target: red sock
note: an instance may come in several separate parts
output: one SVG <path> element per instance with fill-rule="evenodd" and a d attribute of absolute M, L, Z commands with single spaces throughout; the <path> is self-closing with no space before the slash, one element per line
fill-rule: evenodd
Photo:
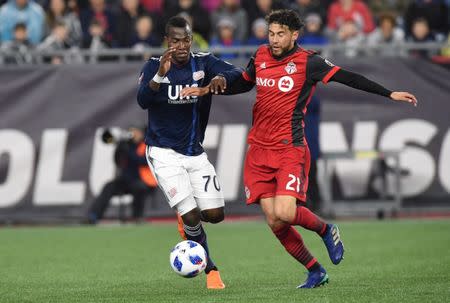
<path fill-rule="evenodd" d="M 311 254 L 304 244 L 301 236 L 296 229 L 292 226 L 286 224 L 280 228 L 276 230 L 272 230 L 275 235 L 284 247 L 289 254 L 302 264 L 308 269 L 309 269 L 318 262 Z"/>
<path fill-rule="evenodd" d="M 317 233 L 322 237 L 326 230 L 326 223 L 323 221 L 317 216 L 307 208 L 302 206 L 298 206 L 296 210 L 296 215 L 293 222 L 292 221 L 292 225 L 298 225 L 305 228 L 309 230 L 315 231 Z"/>

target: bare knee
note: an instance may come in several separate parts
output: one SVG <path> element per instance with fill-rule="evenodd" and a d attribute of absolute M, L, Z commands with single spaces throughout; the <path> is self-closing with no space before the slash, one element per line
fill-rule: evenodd
<path fill-rule="evenodd" d="M 285 224 L 283 222 L 277 217 L 276 217 L 274 212 L 270 212 L 272 213 L 265 213 L 266 221 L 268 225 L 272 230 L 276 230 Z"/>
<path fill-rule="evenodd" d="M 296 210 L 296 202 L 295 200 L 289 201 L 284 198 L 286 197 L 282 197 L 283 200 L 279 200 L 280 202 L 277 201 L 274 206 L 274 214 L 277 219 L 286 223 L 290 223 L 295 220 Z"/>
<path fill-rule="evenodd" d="M 221 208 L 211 209 L 205 210 L 201 212 L 202 215 L 202 219 L 207 222 L 214 224 L 216 224 L 223 221 L 224 219 L 224 210 L 222 206 Z"/>

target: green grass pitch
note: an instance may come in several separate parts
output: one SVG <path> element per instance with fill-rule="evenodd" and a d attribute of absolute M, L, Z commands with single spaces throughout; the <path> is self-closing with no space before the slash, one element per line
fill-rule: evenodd
<path fill-rule="evenodd" d="M 346 249 L 345 260 L 337 266 L 331 264 L 323 244 L 316 235 L 308 231 L 301 231 L 305 241 L 310 249 L 328 271 L 331 282 L 324 287 L 311 290 L 299 290 L 295 288 L 306 278 L 304 269 L 287 254 L 263 222 L 243 222 L 206 225 L 212 257 L 219 267 L 227 288 L 223 290 L 208 291 L 205 286 L 205 274 L 190 280 L 182 278 L 171 271 L 168 260 L 171 247 L 180 241 L 174 224 L 149 224 L 138 226 L 123 226 L 32 228 L 0 228 L 0 302 L 230 302 L 405 302 L 450 302 L 450 220 L 402 220 L 398 221 L 383 221 L 343 222 L 339 224 Z"/>

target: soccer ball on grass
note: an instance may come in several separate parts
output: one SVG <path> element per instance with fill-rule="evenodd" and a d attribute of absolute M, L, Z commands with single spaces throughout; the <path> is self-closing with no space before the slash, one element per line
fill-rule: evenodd
<path fill-rule="evenodd" d="M 206 267 L 207 263 L 207 256 L 206 252 L 202 246 L 198 243 L 190 240 L 186 240 L 179 243 L 173 248 L 170 254 L 170 264 L 173 270 L 178 274 L 182 276 L 187 278 L 191 278 L 196 276 L 200 274 Z"/>

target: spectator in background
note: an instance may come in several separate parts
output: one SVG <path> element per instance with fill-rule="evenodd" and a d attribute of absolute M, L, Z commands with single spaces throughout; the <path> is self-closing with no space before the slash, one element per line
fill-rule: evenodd
<path fill-rule="evenodd" d="M 117 19 L 117 33 L 116 37 L 117 41 L 119 47 L 123 47 L 125 48 L 130 47 L 135 43 L 132 40 L 136 38 L 135 31 L 137 21 L 140 17 L 144 15 L 144 11 L 143 7 L 139 4 L 139 0 L 121 0 L 121 7 Z"/>
<path fill-rule="evenodd" d="M 381 18 L 386 12 L 390 12 L 398 18 L 400 16 L 398 23 L 402 24 L 403 16 L 404 13 L 411 0 L 369 0 L 371 1 L 366 1 L 372 14 L 375 18 L 375 19 L 379 24 Z"/>
<path fill-rule="evenodd" d="M 242 4 L 243 8 L 246 10 L 248 17 L 248 28 L 250 28 L 254 21 L 259 18 L 263 18 L 267 15 L 273 10 L 281 9 L 285 7 L 282 1 L 272 0 L 257 0 L 255 1 L 243 1 Z"/>
<path fill-rule="evenodd" d="M 413 24 L 417 19 L 422 18 L 426 20 L 428 27 L 430 32 L 435 35 L 437 40 L 443 41 L 447 35 L 449 31 L 449 14 L 448 7 L 444 1 L 445 0 L 414 0 L 408 7 L 405 13 L 404 21 L 405 25 L 406 36 L 408 37 L 413 36 L 412 29 L 414 28 Z"/>
<path fill-rule="evenodd" d="M 201 0 L 200 2 L 202 7 L 210 13 L 211 13 L 217 9 L 218 9 L 221 4 L 222 0 Z"/>
<path fill-rule="evenodd" d="M 140 2 L 147 12 L 158 15 L 162 14 L 164 4 L 164 0 L 141 0 Z"/>
<path fill-rule="evenodd" d="M 91 23 L 88 30 L 89 32 L 89 38 L 84 40 L 83 48 L 87 48 L 94 52 L 111 47 L 110 40 L 105 37 L 105 33 L 104 28 L 100 23 L 99 21 L 94 19 Z"/>
<path fill-rule="evenodd" d="M 81 46 L 82 40 L 82 34 L 81 25 L 77 15 L 72 12 L 70 12 L 65 0 L 50 0 L 49 7 L 47 11 L 46 22 L 46 35 L 50 35 L 53 29 L 57 24 L 64 23 L 66 28 L 66 35 L 65 42 L 69 47 L 74 46 Z"/>
<path fill-rule="evenodd" d="M 359 48 L 363 43 L 365 39 L 362 29 L 360 29 L 357 23 L 352 19 L 347 19 L 338 29 L 338 30 L 335 42 L 346 47 L 344 49 L 341 53 L 348 57 L 355 57 L 361 53 L 361 51 Z"/>
<path fill-rule="evenodd" d="M 298 14 L 303 20 L 309 15 L 313 13 L 318 14 L 321 19 L 321 20 L 325 20 L 326 16 L 326 11 L 320 0 L 296 0 L 291 3 L 290 8 L 298 13 Z"/>
<path fill-rule="evenodd" d="M 263 44 L 268 44 L 268 27 L 267 23 L 264 18 L 259 18 L 254 21 L 252 25 L 252 32 L 250 37 L 247 41 L 247 45 L 252 46 L 259 46 Z"/>
<path fill-rule="evenodd" d="M 208 41 L 203 38 L 199 33 L 193 31 L 192 34 L 192 42 L 191 47 L 193 50 L 200 51 L 208 51 L 209 47 L 209 45 Z M 190 25 L 192 29 L 194 21 L 193 19 L 190 15 L 184 12 L 181 13 L 177 15 L 185 19 Z"/>
<path fill-rule="evenodd" d="M 210 32 L 211 26 L 210 17 L 207 11 L 205 10 L 199 5 L 198 0 L 179 0 L 174 4 L 168 3 L 165 12 L 162 22 L 159 22 L 159 26 L 158 31 L 161 35 L 165 35 L 165 30 L 164 26 L 171 17 L 177 15 L 181 13 L 185 13 L 192 17 L 193 23 L 193 31 L 201 35 L 205 40 L 209 40 L 210 36 Z"/>
<path fill-rule="evenodd" d="M 32 45 L 36 45 L 43 39 L 44 19 L 44 11 L 39 5 L 32 0 L 10 0 L 0 7 L 0 42 L 10 41 L 13 40 L 14 32 L 16 24 L 21 23 L 25 24 L 27 33 L 28 40 Z"/>
<path fill-rule="evenodd" d="M 68 41 L 69 38 L 67 26 L 65 22 L 61 20 L 56 22 L 53 27 L 51 33 L 37 48 L 38 50 L 48 52 L 62 51 L 70 49 L 72 46 Z M 71 53 L 66 53 L 63 55 L 52 55 L 48 58 L 50 63 L 54 65 L 58 65 L 64 63 L 70 63 L 72 58 L 77 58 L 80 62 L 81 58 L 78 56 L 71 56 Z"/>
<path fill-rule="evenodd" d="M 368 48 L 367 53 L 371 55 L 376 54 L 384 56 L 393 56 L 404 55 L 404 52 L 397 45 L 404 43 L 404 34 L 403 30 L 396 25 L 396 19 L 394 15 L 390 13 L 385 13 L 380 16 L 379 21 L 379 25 L 368 37 L 367 42 Z M 381 47 L 373 49 L 369 47 L 377 47 L 381 44 L 389 44 L 391 47 Z"/>
<path fill-rule="evenodd" d="M 153 22 L 150 16 L 142 16 L 138 18 L 135 27 L 135 31 L 134 36 L 132 40 L 132 45 L 133 49 L 138 50 L 142 50 L 149 47 L 156 47 L 161 46 L 156 34 L 155 35 L 153 31 Z"/>
<path fill-rule="evenodd" d="M 329 42 L 327 37 L 323 34 L 322 29 L 322 20 L 319 14 L 315 13 L 311 13 L 306 16 L 305 21 L 305 30 L 304 34 L 299 37 L 299 41 L 300 45 L 325 45 Z"/>
<path fill-rule="evenodd" d="M 328 22 L 327 24 L 328 30 L 335 32 L 339 30 L 344 23 L 349 22 L 353 22 L 365 35 L 373 31 L 375 27 L 373 17 L 371 13 L 366 4 L 361 1 L 357 0 L 338 0 L 331 5 L 328 10 Z"/>
<path fill-rule="evenodd" d="M 234 36 L 235 29 L 235 25 L 232 20 L 227 18 L 224 18 L 219 21 L 217 25 L 218 29 L 218 36 L 211 40 L 211 46 L 218 46 L 226 48 L 229 47 L 234 47 L 242 45 Z M 229 53 L 225 54 L 221 54 L 217 56 L 223 60 L 233 59 L 238 57 L 238 55 L 233 53 Z"/>
<path fill-rule="evenodd" d="M 105 0 L 89 0 L 91 6 L 83 11 L 82 12 L 80 18 L 83 34 L 84 45 L 91 45 L 91 42 L 96 41 L 95 43 L 98 46 L 97 41 L 103 41 L 107 45 L 112 46 L 113 42 L 113 38 L 115 33 L 115 24 L 116 20 L 112 12 L 107 8 L 105 4 Z M 94 32 L 98 35 L 95 37 L 92 36 L 92 28 L 94 28 Z M 101 31 L 97 28 L 101 26 Z"/>
<path fill-rule="evenodd" d="M 411 35 L 407 39 L 407 41 L 418 43 L 434 42 L 435 38 L 434 34 L 430 30 L 428 22 L 425 18 L 418 18 L 412 22 Z M 434 54 L 434 52 L 430 50 L 411 50 L 410 55 L 420 58 L 428 58 Z"/>
<path fill-rule="evenodd" d="M 14 28 L 13 40 L 7 41 L 1 45 L 0 49 L 8 53 L 4 57 L 4 63 L 9 64 L 19 64 L 30 63 L 32 62 L 32 58 L 29 51 L 32 47 L 28 40 L 27 29 L 25 23 L 17 23 Z"/>
<path fill-rule="evenodd" d="M 212 14 L 212 27 L 219 30 L 218 23 L 225 18 L 229 19 L 233 22 L 235 27 L 234 36 L 235 39 L 241 42 L 245 41 L 247 39 L 248 31 L 248 19 L 246 11 L 242 8 L 241 8 L 239 0 L 222 0 L 220 8 Z M 216 31 L 213 36 L 219 36 Z"/>

